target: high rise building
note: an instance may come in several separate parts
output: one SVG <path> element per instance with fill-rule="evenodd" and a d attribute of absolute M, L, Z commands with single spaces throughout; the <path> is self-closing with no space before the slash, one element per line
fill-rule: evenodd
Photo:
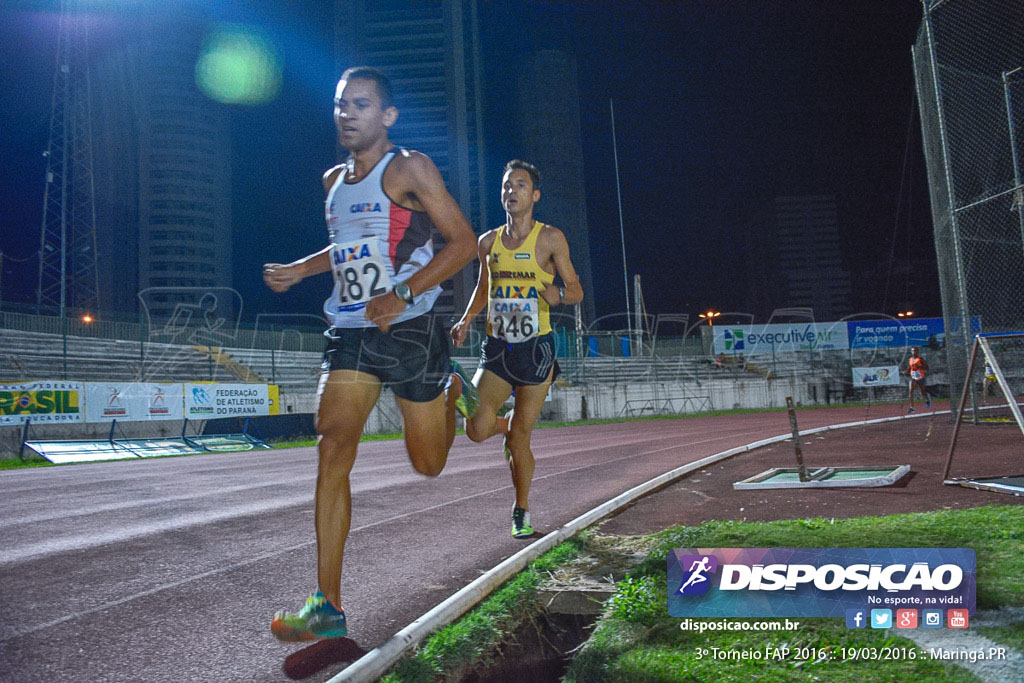
<path fill-rule="evenodd" d="M 195 82 L 195 65 L 203 37 L 202 25 L 159 22 L 137 33 L 143 37 L 105 55 L 96 65 L 94 121 L 98 259 L 101 288 L 101 309 L 133 314 L 139 308 L 139 293 L 148 290 L 144 297 L 151 322 L 166 321 L 179 305 L 198 305 L 206 289 L 232 286 L 230 136 L 226 111 L 199 92 Z M 234 309 L 236 301 L 221 301 L 221 311 Z"/>
<path fill-rule="evenodd" d="M 336 0 L 336 50 L 339 76 L 346 67 L 361 65 L 377 67 L 392 80 L 400 116 L 389 137 L 399 145 L 423 152 L 435 162 L 449 190 L 476 232 L 486 230 L 486 190 L 484 182 L 484 153 L 480 88 L 479 37 L 475 0 L 464 2 L 457 0 Z M 468 266 L 447 283 L 434 311 L 459 315 L 468 301 L 476 284 L 474 270 Z"/>
<path fill-rule="evenodd" d="M 835 195 L 830 195 L 777 196 L 774 201 L 774 227 L 772 231 L 775 261 L 771 268 L 777 283 L 781 285 L 781 299 L 775 300 L 775 306 L 798 307 L 812 307 L 816 321 L 835 321 L 851 313 L 851 280 L 849 272 L 843 267 Z"/>
<path fill-rule="evenodd" d="M 584 289 L 583 316 L 588 323 L 594 320 L 595 314 L 583 167 L 583 152 L 581 138 L 579 92 L 575 57 L 569 51 L 543 49 L 526 56 L 518 85 L 517 112 L 520 142 L 523 158 L 539 168 L 542 180 L 542 198 L 535 210 L 536 217 L 557 227 L 565 234 L 574 266 Z"/>

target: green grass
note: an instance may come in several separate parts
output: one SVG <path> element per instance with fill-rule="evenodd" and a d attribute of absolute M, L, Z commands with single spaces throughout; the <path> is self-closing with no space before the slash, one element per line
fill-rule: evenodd
<path fill-rule="evenodd" d="M 5 470 L 23 469 L 24 468 L 54 466 L 54 464 L 46 460 L 36 458 L 24 461 L 19 458 L 11 458 L 7 459 L 0 459 L 0 471 Z"/>
<path fill-rule="evenodd" d="M 1000 626 L 978 627 L 974 629 L 977 633 L 994 641 L 1000 644 L 1005 645 L 1019 652 L 1024 652 L 1024 622 Z"/>
<path fill-rule="evenodd" d="M 576 682 L 664 683 L 670 681 L 865 681 L 978 681 L 976 677 L 952 663 L 932 660 L 912 642 L 887 631 L 849 629 L 838 619 L 800 619 L 800 631 L 710 631 L 702 633 L 679 630 L 680 619 L 669 617 L 665 610 L 666 555 L 673 547 L 971 547 L 978 553 L 978 608 L 1024 604 L 1024 584 L 1017 579 L 1024 573 L 1024 506 L 990 506 L 979 508 L 840 520 L 814 519 L 760 523 L 710 522 L 694 527 L 675 527 L 653 535 L 654 551 L 620 583 L 592 637 L 572 663 L 565 680 Z M 517 628 L 535 618 L 537 608 L 531 599 L 544 573 L 579 555 L 587 543 L 585 534 L 554 549 L 501 588 L 468 615 L 432 636 L 414 655 L 400 662 L 384 680 L 390 683 L 427 682 L 486 670 L 507 646 Z M 843 648 L 901 648 L 918 656 L 874 662 L 845 658 Z M 717 659 L 704 652 L 716 647 L 720 653 L 764 652 L 766 647 L 790 647 L 786 658 L 747 660 Z M 1018 624 L 977 630 L 996 641 L 1024 651 L 1024 636 Z M 818 657 L 798 656 L 798 648 L 811 648 Z"/>
<path fill-rule="evenodd" d="M 502 647 L 509 644 L 514 632 L 537 612 L 533 595 L 547 573 L 578 556 L 582 546 L 582 540 L 572 539 L 557 546 L 533 562 L 461 619 L 435 633 L 410 656 L 400 661 L 382 681 L 388 683 L 432 683 L 441 675 L 457 678 L 458 673 L 484 669 L 496 659 Z"/>
<path fill-rule="evenodd" d="M 317 445 L 317 438 L 290 440 L 280 441 L 268 441 L 267 443 L 274 449 L 284 449 L 306 447 L 312 447 Z M 365 434 L 361 437 L 360 442 L 397 440 L 402 439 L 404 435 L 400 432 L 391 432 L 393 433 L 373 434 Z"/>
<path fill-rule="evenodd" d="M 1004 605 L 1024 605 L 1024 583 L 1018 579 L 1024 572 L 1024 506 L 990 506 L 980 508 L 841 520 L 815 519 L 758 523 L 710 522 L 694 527 L 675 527 L 654 535 L 655 546 L 650 556 L 631 571 L 607 605 L 606 615 L 568 671 L 565 681 L 630 683 L 709 680 L 732 681 L 904 681 L 975 681 L 972 675 L 954 665 L 920 657 L 913 660 L 861 661 L 843 660 L 842 647 L 908 648 L 922 654 L 913 643 L 884 631 L 847 629 L 836 619 L 801 619 L 800 631 L 707 631 L 702 634 L 678 629 L 680 621 L 665 614 L 666 557 L 670 549 L 684 547 L 968 547 L 976 550 L 978 566 L 977 604 L 980 609 Z M 717 660 L 699 654 L 699 648 L 718 648 L 723 652 L 762 651 L 767 646 L 809 647 L 827 653 L 824 658 L 743 661 Z M 994 640 L 1024 650 L 1024 636 L 1018 626 L 990 628 Z"/>
<path fill-rule="evenodd" d="M 564 679 L 568 683 L 655 683 L 703 681 L 821 681 L 858 683 L 862 681 L 978 681 L 976 677 L 953 665 L 928 659 L 910 641 L 889 635 L 886 631 L 847 629 L 832 619 L 802 620 L 800 630 L 768 632 L 746 631 L 699 633 L 679 630 L 679 620 L 663 617 L 637 622 L 606 616 L 592 635 L 587 645 L 572 663 Z M 842 648 L 907 648 L 923 655 L 916 659 L 877 661 L 844 659 Z M 716 647 L 721 654 L 737 652 L 765 653 L 766 648 L 790 647 L 789 655 L 778 659 L 743 660 L 715 659 L 710 653 Z M 808 657 L 802 649 L 808 647 L 814 656 Z"/>
<path fill-rule="evenodd" d="M 664 574 L 667 552 L 673 548 L 700 547 L 967 547 L 976 550 L 978 575 L 977 599 L 979 609 L 991 608 L 1003 605 L 1024 605 L 1024 583 L 1019 578 L 1024 575 L 1024 505 L 979 507 L 965 510 L 945 510 L 878 517 L 864 517 L 841 520 L 813 519 L 747 523 L 731 521 L 713 521 L 694 527 L 675 527 L 655 534 L 656 546 L 651 555 L 631 573 L 635 577 Z"/>

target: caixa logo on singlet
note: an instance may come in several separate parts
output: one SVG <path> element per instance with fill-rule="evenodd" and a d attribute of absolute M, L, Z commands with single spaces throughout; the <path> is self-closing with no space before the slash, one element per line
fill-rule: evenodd
<path fill-rule="evenodd" d="M 381 212 L 381 208 L 380 203 L 374 203 L 355 203 L 350 206 L 350 213 L 380 212 Z"/>

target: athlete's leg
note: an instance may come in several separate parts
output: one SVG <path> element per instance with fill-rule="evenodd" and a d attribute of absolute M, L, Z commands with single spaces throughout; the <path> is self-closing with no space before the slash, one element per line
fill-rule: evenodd
<path fill-rule="evenodd" d="M 466 420 L 466 432 L 468 437 L 475 442 L 481 442 L 497 434 L 505 434 L 507 430 L 507 420 L 497 417 L 497 412 L 505 402 L 512 391 L 512 385 L 491 371 L 480 367 L 474 377 L 474 383 L 477 387 L 480 402 L 478 411 L 473 417 Z"/>
<path fill-rule="evenodd" d="M 535 462 L 531 447 L 531 434 L 542 409 L 548 390 L 553 379 L 553 371 L 544 383 L 539 385 L 523 385 L 516 387 L 515 394 L 514 408 L 509 424 L 509 433 L 507 439 L 507 445 L 511 454 L 510 463 L 511 474 L 516 493 L 516 506 L 528 510 L 528 498 L 534 472 Z"/>
<path fill-rule="evenodd" d="M 379 396 L 381 387 L 379 380 L 371 375 L 352 370 L 335 370 L 323 375 L 320 381 L 316 419 L 318 438 L 319 465 L 315 497 L 315 519 L 317 546 L 319 588 L 331 603 L 340 608 L 340 587 L 344 547 L 350 527 L 351 513 L 351 494 L 349 476 L 356 457 L 357 448 L 366 421 Z"/>
<path fill-rule="evenodd" d="M 439 475 L 445 466 L 448 454 L 454 439 L 456 427 L 455 422 L 456 402 L 462 391 L 462 381 L 457 374 L 453 374 L 448 388 L 434 399 L 424 402 L 413 401 L 395 396 L 403 417 L 406 448 L 413 466 L 419 473 L 432 477 Z"/>

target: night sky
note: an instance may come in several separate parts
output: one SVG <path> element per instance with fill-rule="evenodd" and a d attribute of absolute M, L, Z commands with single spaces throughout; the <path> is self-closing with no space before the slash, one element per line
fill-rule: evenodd
<path fill-rule="evenodd" d="M 752 310 L 754 282 L 748 277 L 750 235 L 768 225 L 775 195 L 835 194 L 846 268 L 852 272 L 854 310 L 893 313 L 910 307 L 925 315 L 941 315 L 934 264 L 911 276 L 894 274 L 890 264 L 915 251 L 935 260 L 910 52 L 922 11 L 917 0 L 707 2 L 530 3 L 480 2 L 486 95 L 485 128 L 489 149 L 487 180 L 497 189 L 508 143 L 509 110 L 522 53 L 541 47 L 573 50 L 578 61 L 588 219 L 599 316 L 622 311 L 624 299 L 609 103 L 614 98 L 629 272 L 642 274 L 648 312 L 751 311 L 762 321 L 769 311 Z M 235 285 L 244 298 L 246 318 L 260 311 L 317 312 L 328 287 L 327 277 L 303 284 L 284 298 L 268 293 L 259 282 L 260 263 L 290 260 L 324 245 L 321 173 L 334 162 L 332 12 L 330 1 L 244 3 L 189 0 L 175 6 L 208 18 L 259 25 L 278 49 L 284 66 L 281 93 L 268 105 L 231 107 Z M 3 302 L 32 302 L 41 217 L 45 150 L 56 50 L 57 2 L 3 2 L 0 11 L 0 245 L 3 255 Z M 116 40 L 141 0 L 89 2 L 107 40 Z M 538 215 L 557 226 L 559 220 L 538 210 Z"/>

